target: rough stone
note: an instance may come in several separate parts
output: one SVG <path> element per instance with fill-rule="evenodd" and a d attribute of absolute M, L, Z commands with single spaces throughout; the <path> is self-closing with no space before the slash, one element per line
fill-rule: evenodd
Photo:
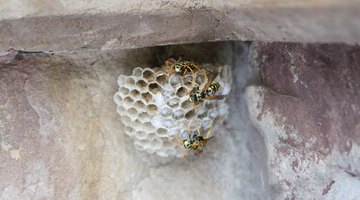
<path fill-rule="evenodd" d="M 360 175 L 360 82 L 359 75 L 360 47 L 341 44 L 302 44 L 280 43 L 257 43 L 252 46 L 254 59 L 253 65 L 259 70 L 262 83 L 258 86 L 249 86 L 246 90 L 248 104 L 252 120 L 264 137 L 268 155 L 269 184 L 275 199 L 359 199 Z"/>
<path fill-rule="evenodd" d="M 249 121 L 242 90 L 254 74 L 247 56 L 249 44 L 237 43 L 212 43 L 208 44 L 189 45 L 126 50 L 90 51 L 59 53 L 29 53 L 13 50 L 0 58 L 0 200 L 17 199 L 173 199 L 238 199 L 242 197 L 246 199 L 266 199 L 266 189 L 267 173 L 265 167 L 265 151 L 261 137 Z M 116 105 L 113 101 L 113 95 L 118 90 L 117 79 L 120 74 L 131 74 L 132 69 L 137 66 L 151 67 L 156 66 L 175 52 L 197 61 L 223 64 L 229 64 L 238 78 L 230 94 L 229 104 L 231 108 L 230 119 L 226 124 L 220 124 L 215 138 L 209 141 L 203 153 L 198 157 L 187 157 L 183 159 L 165 159 L 135 150 L 131 139 L 124 132 L 124 127 L 116 110 Z"/>
<path fill-rule="evenodd" d="M 56 2 L 50 0 L 28 1 L 2 1 L 0 11 L 0 49 L 7 49 L 11 47 L 28 50 L 37 50 L 41 51 L 50 50 L 56 51 L 90 49 L 134 48 L 159 45 L 231 40 L 242 40 L 316 42 L 337 42 L 358 43 L 360 39 L 359 11 L 360 5 L 357 0 L 349 0 L 345 3 L 333 0 L 311 1 L 291 1 L 237 0 L 216 1 L 204 0 L 189 1 L 185 0 L 173 1 L 155 0 L 150 3 L 146 1 L 116 1 L 112 0 L 100 1 L 94 1 L 80 0 L 75 2 L 70 0 L 64 0 Z"/>

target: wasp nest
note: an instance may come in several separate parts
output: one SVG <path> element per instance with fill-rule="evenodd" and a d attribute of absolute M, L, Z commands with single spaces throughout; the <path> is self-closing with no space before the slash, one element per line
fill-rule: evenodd
<path fill-rule="evenodd" d="M 190 91 L 196 86 L 195 83 L 199 84 L 201 89 L 205 85 L 206 79 L 198 71 L 194 75 L 190 73 L 183 77 L 173 74 L 166 73 L 160 68 L 142 68 L 138 67 L 133 70 L 132 75 L 128 76 L 122 75 L 118 77 L 119 90 L 114 96 L 114 100 L 117 105 L 117 110 L 125 127 L 125 133 L 134 139 L 134 145 L 137 149 L 156 154 L 165 157 L 180 156 L 181 150 L 178 146 L 174 144 L 174 136 L 176 135 L 182 138 L 188 137 L 189 131 L 199 129 L 207 131 L 212 127 L 215 121 L 222 121 L 228 112 L 228 104 L 225 102 L 226 98 L 219 100 L 206 100 L 196 109 L 194 103 L 188 100 Z M 222 95 L 228 95 L 231 85 L 231 71 L 229 66 L 223 66 L 221 67 L 212 67 L 215 71 L 217 75 L 214 81 L 220 83 L 221 87 L 217 94 Z M 202 67 L 206 70 L 206 65 Z"/>

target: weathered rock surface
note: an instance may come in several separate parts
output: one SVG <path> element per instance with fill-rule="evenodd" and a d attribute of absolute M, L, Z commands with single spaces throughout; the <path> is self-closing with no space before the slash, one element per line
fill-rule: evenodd
<path fill-rule="evenodd" d="M 98 1 L 78 0 L 80 1 L 63 0 L 57 3 L 51 0 L 27 1 L 0 1 L 0 49 L 4 50 L 12 47 L 28 50 L 66 50 L 131 48 L 161 45 L 230 40 L 241 40 L 316 42 L 337 42 L 358 43 L 360 39 L 360 16 L 359 12 L 360 4 L 359 0 L 349 0 L 345 2 L 333 0 L 312 1 L 304 0 L 295 1 L 281 0 L 274 1 L 258 0 L 219 0 L 215 1 L 205 0 L 189 0 L 167 1 L 162 0 L 144 1 L 116 1 L 112 0 Z"/>
<path fill-rule="evenodd" d="M 253 46 L 254 60 L 253 65 L 259 69 L 262 81 L 262 86 L 249 86 L 246 90 L 247 101 L 252 120 L 264 137 L 268 155 L 269 184 L 276 199 L 360 199 L 360 91 L 360 47 L 337 44 L 309 44 L 269 43 L 258 43 Z"/>
<path fill-rule="evenodd" d="M 265 167 L 265 151 L 261 137 L 249 121 L 242 90 L 254 73 L 248 62 L 248 45 L 240 43 L 215 43 L 199 45 L 186 45 L 179 47 L 146 48 L 146 49 L 47 54 L 43 53 L 28 53 L 13 51 L 0 57 L 0 200 L 19 199 L 173 199 L 246 199 L 267 199 L 266 187 L 267 175 Z M 230 120 L 219 127 L 215 138 L 209 142 L 205 150 L 198 158 L 190 157 L 183 159 L 166 160 L 156 156 L 136 151 L 131 140 L 124 132 L 124 127 L 119 118 L 113 98 L 114 93 L 118 90 L 117 79 L 120 74 L 130 74 L 133 68 L 139 66 L 155 66 L 174 52 L 185 55 L 200 62 L 216 62 L 234 66 L 234 72 L 237 77 L 229 101 L 231 107 Z"/>

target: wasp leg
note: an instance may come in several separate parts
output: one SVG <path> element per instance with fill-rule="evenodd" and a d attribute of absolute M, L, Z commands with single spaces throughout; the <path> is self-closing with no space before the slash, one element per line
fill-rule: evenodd
<path fill-rule="evenodd" d="M 198 149 L 194 150 L 193 149 L 194 154 L 198 156 L 199 155 L 202 153 L 202 150 Z"/>
<path fill-rule="evenodd" d="M 227 96 L 225 95 L 219 95 L 215 96 L 206 96 L 205 99 L 208 100 L 220 100 L 225 98 Z"/>
<path fill-rule="evenodd" d="M 186 150 L 184 150 L 184 151 L 180 157 L 182 159 L 186 156 L 188 155 L 188 151 Z"/>
<path fill-rule="evenodd" d="M 211 126 L 205 137 L 203 138 L 207 140 L 213 137 L 212 132 L 212 128 Z"/>
<path fill-rule="evenodd" d="M 168 141 L 174 145 L 179 146 L 177 147 L 183 148 L 182 143 L 183 145 L 183 140 L 178 136 L 177 135 L 175 136 L 176 142 L 170 141 Z"/>

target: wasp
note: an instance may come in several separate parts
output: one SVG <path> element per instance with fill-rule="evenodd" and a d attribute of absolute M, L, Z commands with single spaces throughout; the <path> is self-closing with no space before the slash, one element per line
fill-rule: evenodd
<path fill-rule="evenodd" d="M 182 57 L 179 57 L 178 60 L 171 58 L 165 61 L 165 70 L 163 71 L 166 71 L 171 74 L 175 73 L 176 74 L 182 77 L 185 77 L 186 74 L 191 73 L 193 77 L 195 75 L 195 71 L 196 72 L 202 73 L 205 78 L 207 81 L 207 77 L 206 72 L 204 69 L 200 69 L 198 66 L 198 64 L 193 61 L 189 61 L 185 60 L 184 61 Z"/>
<path fill-rule="evenodd" d="M 198 85 L 190 92 L 189 97 L 189 101 L 193 102 L 196 104 L 203 102 L 205 100 L 219 100 L 224 98 L 226 96 L 222 95 L 218 95 L 214 96 L 214 94 L 220 90 L 221 85 L 217 82 L 212 82 L 215 78 L 217 76 L 213 75 L 212 75 L 210 81 L 209 79 L 201 91 Z"/>
<path fill-rule="evenodd" d="M 200 130 L 200 128 L 197 129 L 197 134 L 191 134 L 191 132 L 189 129 L 189 134 L 188 138 L 182 139 L 180 139 L 177 135 L 176 140 L 177 138 L 178 142 L 182 144 L 184 149 L 186 150 L 181 157 L 184 157 L 187 153 L 188 151 L 192 151 L 195 153 L 193 154 L 199 155 L 202 151 L 203 147 L 204 148 L 208 141 L 210 139 L 214 136 L 211 135 L 211 130 L 209 130 L 206 136 L 202 136 Z"/>

